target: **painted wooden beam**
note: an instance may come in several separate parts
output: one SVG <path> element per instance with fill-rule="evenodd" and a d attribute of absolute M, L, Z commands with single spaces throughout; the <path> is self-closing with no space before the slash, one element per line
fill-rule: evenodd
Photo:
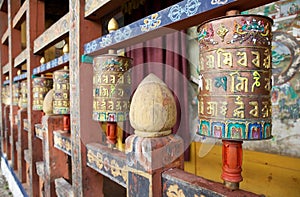
<path fill-rule="evenodd" d="M 13 20 L 13 28 L 20 29 L 21 25 L 21 23 L 23 23 L 25 21 L 26 17 L 26 12 L 28 8 L 28 1 L 25 1 L 14 17 Z"/>
<path fill-rule="evenodd" d="M 257 197 L 262 196 L 247 191 L 241 190 L 237 190 L 233 191 L 225 187 L 223 184 L 211 181 L 195 175 L 191 174 L 179 169 L 174 168 L 167 171 L 163 173 L 162 177 L 163 187 L 163 196 L 169 196 L 171 193 L 175 196 L 183 195 L 181 196 L 206 196 L 219 197 L 224 196 L 233 197 L 237 196 L 252 197 Z"/>
<path fill-rule="evenodd" d="M 125 153 L 119 151 L 114 149 L 108 148 L 107 146 L 96 143 L 86 144 L 87 152 L 87 165 L 98 172 L 114 181 L 124 187 L 126 187 L 127 177 L 127 171 L 128 173 L 126 162 L 126 157 Z"/>
<path fill-rule="evenodd" d="M 69 26 L 70 20 L 70 14 L 68 13 L 61 18 L 55 23 L 45 31 L 37 38 L 34 41 L 33 53 L 35 54 L 54 44 L 59 40 L 63 38 L 69 32 L 70 24 Z"/>
<path fill-rule="evenodd" d="M 2 74 L 5 74 L 9 72 L 9 66 L 10 66 L 8 62 L 7 64 L 2 67 Z"/>
<path fill-rule="evenodd" d="M 52 71 L 56 70 L 60 68 L 63 68 L 63 66 L 67 65 L 69 61 L 69 54 L 67 53 L 63 55 L 48 62 L 37 67 L 33 69 L 33 75 L 40 74 L 47 72 L 54 72 Z"/>
<path fill-rule="evenodd" d="M 71 156 L 71 149 L 72 143 L 70 137 L 71 134 L 70 133 L 66 133 L 63 131 L 62 131 L 58 130 L 60 131 L 55 131 L 53 132 L 54 136 L 54 147 L 60 150 L 70 156 Z"/>
<path fill-rule="evenodd" d="M 10 32 L 9 29 L 5 29 L 7 30 L 3 33 L 1 40 L 2 44 L 7 44 L 8 43 L 8 39 L 9 33 Z"/>
<path fill-rule="evenodd" d="M 248 3 L 248 0 L 227 0 L 215 1 L 185 0 L 169 7 L 134 22 L 113 32 L 96 39 L 84 45 L 84 54 L 93 56 L 101 54 L 107 53 L 108 49 L 117 49 L 122 48 L 157 37 L 180 30 L 183 30 L 201 23 L 209 19 L 217 17 L 224 16 L 227 10 L 237 9 L 241 11 L 253 8 L 268 3 L 275 1 L 273 0 L 265 0 Z"/>
<path fill-rule="evenodd" d="M 27 49 L 23 50 L 21 53 L 20 52 L 18 56 L 14 58 L 14 67 L 17 67 L 26 61 L 27 57 L 27 52 L 28 54 Z"/>

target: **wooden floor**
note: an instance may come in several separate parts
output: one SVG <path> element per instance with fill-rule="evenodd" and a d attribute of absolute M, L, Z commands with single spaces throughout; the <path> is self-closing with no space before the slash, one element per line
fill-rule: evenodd
<path fill-rule="evenodd" d="M 245 150 L 243 152 L 243 170 L 242 175 L 244 179 L 240 185 L 241 189 L 247 190 L 259 194 L 263 194 L 266 196 L 279 196 L 300 197 L 300 158 L 295 158 L 277 155 Z M 193 143 L 191 148 L 192 150 L 192 160 L 185 163 L 185 170 L 208 179 L 219 182 L 223 182 L 220 177 L 221 173 L 222 158 L 221 153 L 222 147 L 216 144 L 207 155 L 201 158 L 198 155 L 201 143 Z"/>

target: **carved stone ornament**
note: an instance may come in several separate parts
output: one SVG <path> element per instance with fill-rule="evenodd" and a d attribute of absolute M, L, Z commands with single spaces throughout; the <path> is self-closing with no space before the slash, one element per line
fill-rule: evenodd
<path fill-rule="evenodd" d="M 135 134 L 142 137 L 156 137 L 169 135 L 171 132 L 171 128 L 175 125 L 176 121 L 177 114 L 175 100 L 171 92 L 168 88 L 166 84 L 153 74 L 149 74 L 140 84 L 136 90 L 131 103 L 129 116 L 131 125 L 135 130 Z"/>

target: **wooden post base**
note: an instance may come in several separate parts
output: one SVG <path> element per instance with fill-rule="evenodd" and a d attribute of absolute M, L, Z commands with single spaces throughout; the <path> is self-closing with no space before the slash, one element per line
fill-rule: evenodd
<path fill-rule="evenodd" d="M 235 190 L 239 189 L 239 184 L 243 179 L 241 174 L 242 170 L 242 141 L 233 141 L 223 140 L 222 153 L 222 163 L 223 161 L 222 168 L 222 173 L 221 177 L 224 181 L 225 186 L 229 188 L 230 189 Z"/>

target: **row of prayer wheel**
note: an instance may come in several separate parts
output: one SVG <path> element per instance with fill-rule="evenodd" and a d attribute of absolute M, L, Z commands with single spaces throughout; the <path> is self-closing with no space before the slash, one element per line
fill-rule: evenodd
<path fill-rule="evenodd" d="M 33 78 L 33 107 L 32 105 L 33 110 L 43 110 L 44 99 L 47 93 L 52 89 L 53 89 L 53 103 L 52 101 L 53 109 L 53 114 L 69 114 L 70 112 L 70 101 L 69 97 L 70 93 L 69 76 L 69 71 L 67 66 L 65 66 L 64 69 L 58 70 L 53 72 L 53 77 L 42 76 Z"/>
<path fill-rule="evenodd" d="M 254 140 L 267 139 L 271 137 L 271 103 L 270 99 L 271 83 L 271 50 L 272 34 L 271 30 L 272 22 L 268 17 L 254 15 L 238 15 L 219 18 L 205 22 L 198 27 L 199 57 L 199 88 L 198 101 L 199 125 L 198 134 L 210 137 L 232 140 Z M 130 69 L 132 65 L 132 59 L 114 54 L 106 54 L 94 58 L 93 91 L 93 119 L 97 121 L 118 122 L 125 121 L 129 113 L 131 90 L 131 78 Z M 53 78 L 43 76 L 33 78 L 33 110 L 42 110 L 43 100 L 46 94 L 50 89 L 54 88 L 53 101 L 53 114 L 70 114 L 69 91 L 69 73 L 67 68 L 53 72 Z M 20 103 L 24 108 L 27 102 L 26 81 L 13 84 L 13 105 Z M 3 99 L 7 100 L 8 85 L 3 88 Z"/>
<path fill-rule="evenodd" d="M 58 70 L 53 73 L 53 77 L 45 76 L 44 75 L 38 76 L 34 76 L 32 80 L 32 85 L 33 101 L 32 110 L 43 110 L 44 99 L 47 93 L 53 88 L 53 114 L 70 114 L 69 89 L 70 89 L 69 82 L 69 72 L 68 67 L 64 67 L 64 69 Z M 12 96 L 12 105 L 17 105 L 21 108 L 27 108 L 27 96 L 28 98 L 27 91 L 27 80 L 22 80 L 24 81 L 14 83 L 12 86 L 13 93 Z M 2 89 L 2 93 L 3 103 L 7 105 L 9 104 L 9 93 L 10 85 L 5 85 Z"/>
<path fill-rule="evenodd" d="M 261 140 L 271 138 L 271 83 L 272 67 L 271 62 L 272 20 L 267 17 L 255 15 L 233 15 L 207 21 L 198 27 L 199 59 L 199 67 L 198 110 L 199 123 L 197 134 L 220 139 L 231 142 L 247 140 Z M 132 77 L 130 71 L 132 67 L 132 59 L 127 57 L 117 55 L 112 53 L 95 57 L 93 64 L 93 109 L 92 120 L 109 123 L 106 133 L 109 144 L 114 144 L 116 136 L 116 122 L 127 121 L 130 107 L 131 87 Z M 43 100 L 47 92 L 53 87 L 54 91 L 53 98 L 53 114 L 70 114 L 69 93 L 69 76 L 68 69 L 53 72 L 53 79 L 42 76 L 33 79 L 33 110 L 42 110 Z M 228 169 L 231 165 L 225 158 L 222 177 L 230 182 L 241 182 L 240 170 L 237 169 L 237 177 L 230 177 L 233 169 Z M 117 25 L 113 24 L 112 30 L 116 30 Z M 20 94 L 15 89 L 15 96 Z M 224 154 L 231 151 L 226 149 Z M 234 163 L 240 165 L 239 161 Z"/>
<path fill-rule="evenodd" d="M 267 139 L 271 137 L 271 103 L 270 99 L 271 83 L 271 49 L 272 35 L 271 31 L 272 21 L 267 17 L 255 15 L 237 15 L 223 17 L 205 22 L 198 27 L 199 57 L 199 68 L 200 72 L 199 79 L 198 109 L 199 117 L 199 125 L 198 134 L 210 137 L 232 140 L 252 140 Z M 93 81 L 93 119 L 102 122 L 122 122 L 128 118 L 131 92 L 131 78 L 130 69 L 132 65 L 132 59 L 114 54 L 95 56 L 93 64 L 94 68 Z M 45 76 L 33 78 L 33 110 L 42 110 L 44 96 L 53 87 L 54 91 L 53 100 L 53 114 L 70 114 L 69 97 L 69 76 L 67 68 L 53 72 L 53 79 Z M 21 84 L 16 82 L 13 86 L 13 104 L 18 104 L 17 98 L 24 94 L 19 91 Z"/>

